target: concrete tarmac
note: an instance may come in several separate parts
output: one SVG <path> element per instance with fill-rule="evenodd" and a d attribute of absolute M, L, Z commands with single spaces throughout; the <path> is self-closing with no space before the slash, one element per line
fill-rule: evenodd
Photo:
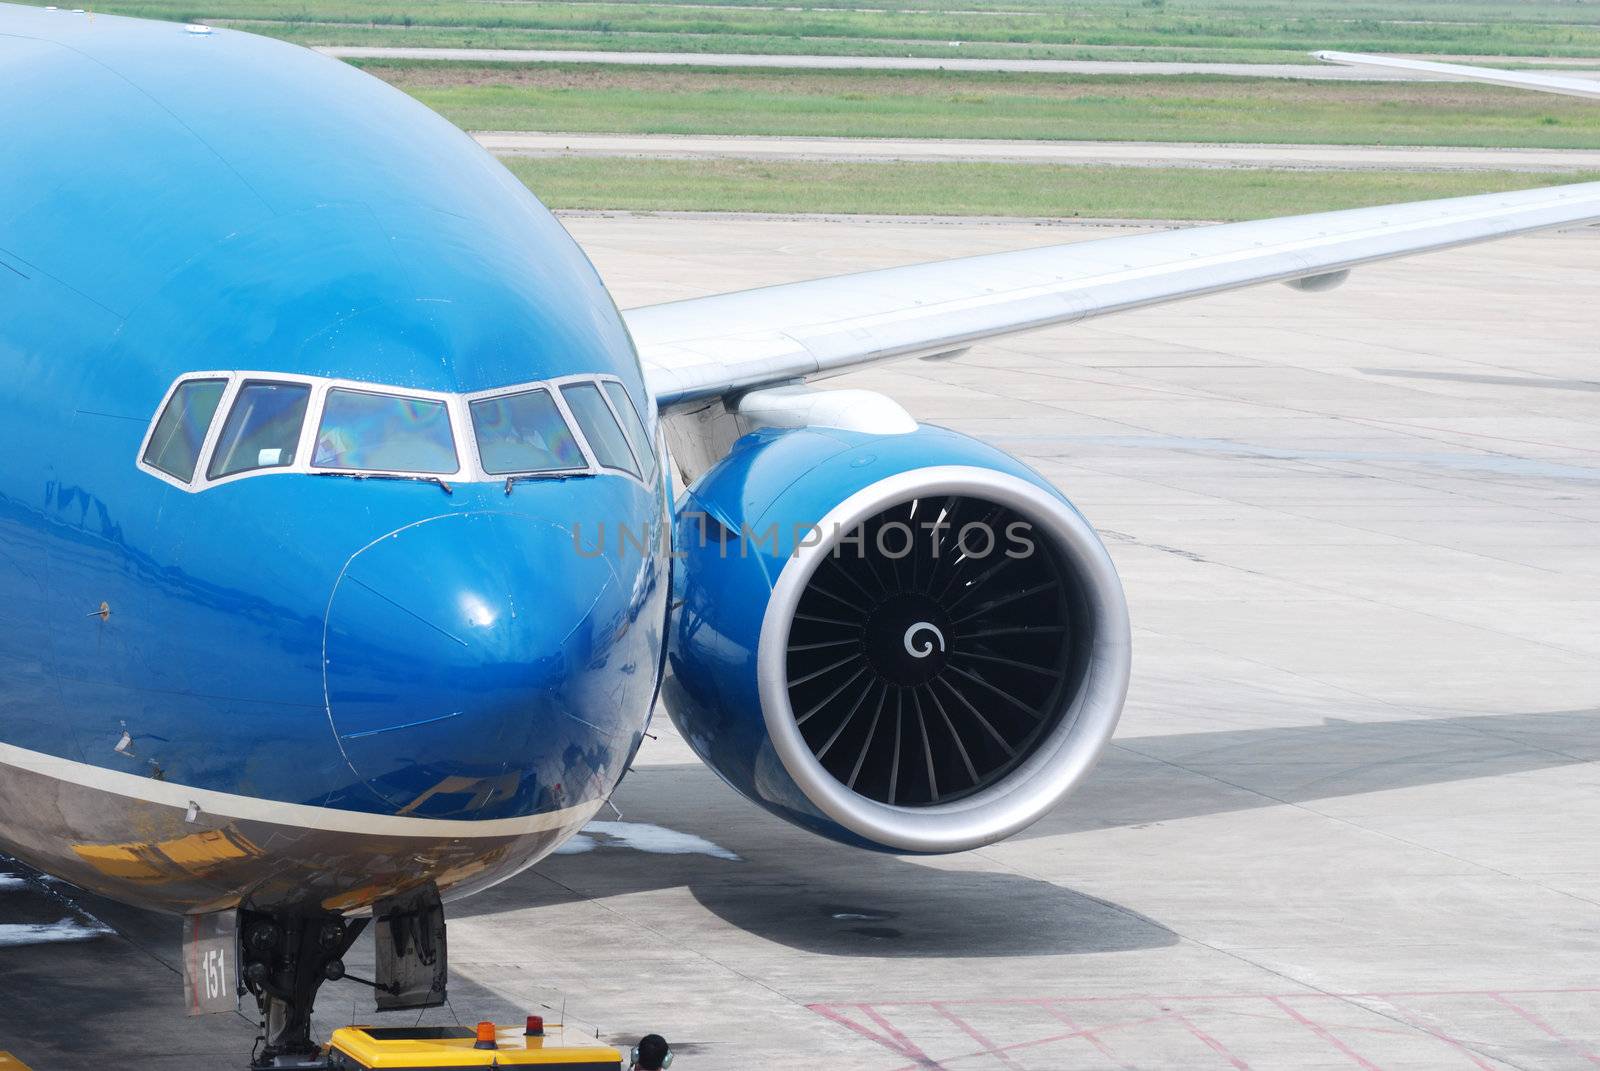
<path fill-rule="evenodd" d="M 504 49 L 392 46 L 317 46 L 316 51 L 339 58 L 438 60 L 484 63 L 579 63 L 657 66 L 701 66 L 752 68 L 912 70 L 1157 76 L 1196 75 L 1291 79 L 1412 82 L 1438 80 L 1438 76 L 1316 63 L 1278 64 L 1124 60 L 1070 60 L 940 57 L 811 55 L 587 50 Z M 1568 76 L 1600 78 L 1592 60 L 1589 69 L 1563 70 Z"/>
<path fill-rule="evenodd" d="M 516 132 L 474 132 L 479 143 L 497 155 L 826 160 L 834 161 L 1013 162 L 1076 166 L 1454 171 L 1459 170 L 1494 170 L 1548 172 L 1600 170 L 1600 150 L 1576 150 L 1255 144 L 1211 144 L 1144 142 L 918 139 Z"/>
<path fill-rule="evenodd" d="M 1027 459 L 1067 491 L 1103 533 L 1126 583 L 1136 639 L 1133 691 L 1115 742 L 1081 791 L 1038 825 L 998 846 L 943 859 L 881 856 L 818 841 L 740 800 L 693 757 L 663 717 L 605 818 L 563 854 L 451 910 L 452 1005 L 425 1021 L 554 1013 L 624 1043 L 654 1028 L 678 1045 L 680 1071 L 796 1066 L 867 1071 L 1159 1068 L 1569 1069 L 1600 1062 L 1600 537 L 1600 232 L 1523 238 L 1367 268 L 1327 295 L 1270 286 L 983 345 L 959 361 L 883 367 L 838 382 L 890 392 L 920 418 L 984 437 Z M 108 1067 L 186 1071 L 241 1065 L 253 1031 L 243 1019 L 182 1017 L 175 923 L 26 883 L 0 881 L 0 923 L 48 928 L 0 949 L 0 1045 L 45 1071 Z M 788 220 L 590 214 L 567 220 L 624 306 L 833 273 L 1107 235 L 1107 229 L 1008 222 Z M 347 982 L 325 990 L 321 1026 L 372 1018 L 370 994 Z"/>

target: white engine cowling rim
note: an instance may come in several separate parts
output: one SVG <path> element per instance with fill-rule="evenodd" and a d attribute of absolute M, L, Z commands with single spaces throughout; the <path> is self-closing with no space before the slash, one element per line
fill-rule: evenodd
<path fill-rule="evenodd" d="M 909 852 L 947 852 L 972 849 L 1003 839 L 1034 823 L 1070 793 L 1092 767 L 1114 731 L 1126 695 L 1131 667 L 1130 625 L 1122 585 L 1104 545 L 1085 518 L 1058 497 L 1018 476 L 972 466 L 931 466 L 889 476 L 852 494 L 816 523 L 823 536 L 818 543 L 799 547 L 778 576 L 764 615 L 758 644 L 757 667 L 762 713 L 773 748 L 790 777 L 818 810 L 850 831 L 877 844 Z M 1092 636 L 1084 677 L 1053 728 L 1003 780 L 972 795 L 934 806 L 910 807 L 887 804 L 856 794 L 830 774 L 812 753 L 799 728 L 788 691 L 787 651 L 793 613 L 818 567 L 845 534 L 890 504 L 932 495 L 969 495 L 1014 509 L 1028 518 L 1075 574 L 1084 594 Z"/>

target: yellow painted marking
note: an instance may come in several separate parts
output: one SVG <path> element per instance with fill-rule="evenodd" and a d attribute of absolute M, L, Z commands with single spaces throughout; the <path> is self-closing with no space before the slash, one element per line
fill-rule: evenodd
<path fill-rule="evenodd" d="M 0 1051 L 0 1071 L 30 1071 L 27 1065 L 9 1053 L 4 1051 Z"/>

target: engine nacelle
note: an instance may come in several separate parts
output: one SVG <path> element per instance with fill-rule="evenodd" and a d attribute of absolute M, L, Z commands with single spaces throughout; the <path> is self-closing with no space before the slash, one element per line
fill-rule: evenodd
<path fill-rule="evenodd" d="M 678 728 L 704 761 L 741 794 L 795 824 L 845 843 L 903 854 L 968 850 L 1006 837 L 1036 821 L 1066 795 L 1090 768 L 1113 732 L 1126 694 L 1130 663 L 1129 623 L 1120 581 L 1102 543 L 1082 516 L 1041 476 L 991 446 L 944 429 L 924 426 L 913 432 L 888 436 L 819 429 L 764 430 L 747 436 L 684 494 L 676 524 L 675 604 L 665 701 Z"/>

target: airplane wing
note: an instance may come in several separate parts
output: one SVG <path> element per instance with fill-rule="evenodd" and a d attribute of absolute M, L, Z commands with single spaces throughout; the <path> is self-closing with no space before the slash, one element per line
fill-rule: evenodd
<path fill-rule="evenodd" d="M 1531 232 L 1600 221 L 1600 181 L 1554 187 L 1139 234 L 880 270 L 636 308 L 624 313 L 658 403 L 666 413 L 690 411 L 745 392 L 835 375 L 875 362 L 952 355 L 981 340 L 1278 280 L 1308 291 L 1336 286 L 1350 269 L 1369 263 Z"/>
<path fill-rule="evenodd" d="M 1432 75 L 1455 80 L 1476 81 L 1515 88 L 1595 99 L 1600 99 L 1600 81 L 1537 71 L 1510 71 L 1474 66 L 1443 63 L 1389 56 L 1325 51 L 1319 51 L 1314 55 L 1322 61 L 1349 66 L 1364 66 Z"/>

